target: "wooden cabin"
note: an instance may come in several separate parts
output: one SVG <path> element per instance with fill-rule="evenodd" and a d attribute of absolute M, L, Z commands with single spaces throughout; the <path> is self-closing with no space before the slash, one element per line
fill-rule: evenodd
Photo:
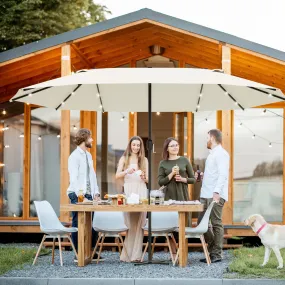
<path fill-rule="evenodd" d="M 70 74 L 83 69 L 124 67 L 129 68 L 190 68 L 223 69 L 225 73 L 255 81 L 279 88 L 285 93 L 285 53 L 277 50 L 218 31 L 147 9 L 143 9 L 135 12 L 6 51 L 0 53 L 0 232 L 40 232 L 33 203 L 34 200 L 49 200 L 63 222 L 69 222 L 70 214 L 59 211 L 60 204 L 69 203 L 66 191 L 69 182 L 67 167 L 68 157 L 74 148 L 73 137 L 78 128 L 85 127 L 92 130 L 95 147 L 91 149 L 101 194 L 120 191 L 122 185 L 114 179 L 117 163 L 125 148 L 130 137 L 137 134 L 147 141 L 147 113 L 104 113 L 93 111 L 59 111 L 21 103 L 9 103 L 10 99 L 20 88 Z M 164 139 L 173 135 L 180 141 L 181 155 L 189 157 L 195 170 L 198 164 L 202 171 L 208 152 L 206 145 L 206 137 L 208 129 L 219 128 L 223 133 L 223 146 L 230 153 L 231 161 L 229 193 L 229 200 L 225 207 L 223 216 L 226 234 L 244 236 L 253 235 L 252 231 L 241 223 L 248 214 L 260 213 L 270 222 L 285 224 L 284 181 L 284 103 L 278 103 L 245 111 L 227 111 L 187 113 L 154 113 L 153 130 L 153 139 L 155 146 L 155 153 L 153 157 L 153 187 L 157 187 L 156 177 Z M 190 199 L 198 199 L 201 185 L 199 183 L 189 188 Z M 176 100 L 174 95 L 166 100 Z"/>

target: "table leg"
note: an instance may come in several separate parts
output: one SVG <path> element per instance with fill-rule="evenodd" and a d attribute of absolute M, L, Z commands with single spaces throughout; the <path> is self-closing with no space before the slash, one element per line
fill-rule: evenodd
<path fill-rule="evenodd" d="M 186 247 L 185 231 L 186 217 L 186 213 L 184 212 L 179 212 L 179 263 L 180 267 L 184 267 L 187 265 L 188 253 L 188 243 Z"/>
<path fill-rule="evenodd" d="M 92 238 L 92 213 L 90 212 L 85 212 L 85 258 L 89 259 L 91 258 L 91 254 Z M 85 263 L 86 265 L 86 260 Z"/>
<path fill-rule="evenodd" d="M 84 237 L 85 233 L 85 225 L 84 212 L 78 212 L 78 265 L 79 267 L 83 267 L 85 264 L 85 242 Z"/>

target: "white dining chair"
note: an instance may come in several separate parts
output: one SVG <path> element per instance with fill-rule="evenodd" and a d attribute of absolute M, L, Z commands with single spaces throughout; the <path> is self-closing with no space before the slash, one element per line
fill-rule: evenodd
<path fill-rule="evenodd" d="M 40 225 L 40 228 L 44 235 L 33 262 L 33 265 L 35 265 L 37 259 L 41 249 L 45 240 L 51 238 L 53 239 L 52 256 L 52 265 L 54 262 L 54 256 L 55 242 L 56 238 L 58 239 L 60 256 L 60 265 L 63 265 L 62 255 L 61 242 L 61 238 L 67 238 L 70 242 L 77 258 L 77 253 L 75 249 L 74 245 L 70 237 L 70 233 L 79 231 L 74 227 L 66 227 L 62 225 L 50 203 L 47 201 L 34 201 L 34 203 L 37 213 Z"/>
<path fill-rule="evenodd" d="M 208 231 L 210 215 L 213 207 L 216 202 L 214 200 L 209 206 L 206 211 L 201 221 L 198 226 L 193 228 L 191 227 L 186 227 L 185 230 L 185 237 L 186 239 L 191 238 L 199 238 L 201 241 L 203 249 L 208 266 L 211 264 L 211 261 L 206 242 L 205 241 L 204 234 Z M 177 263 L 179 254 L 179 248 L 177 252 L 176 258 L 173 264 L 174 265 Z"/>
<path fill-rule="evenodd" d="M 124 232 L 128 233 L 128 227 L 125 225 L 123 212 L 99 212 L 99 211 L 94 213 L 93 223 L 93 227 L 95 231 L 97 231 L 99 235 L 94 249 L 92 255 L 92 260 L 94 256 L 98 247 L 100 247 L 97 259 L 97 264 L 99 263 L 105 237 L 114 237 L 116 241 L 120 254 L 121 252 L 120 243 L 119 245 L 118 238 L 121 242 L 123 246 L 124 244 L 123 239 L 121 234 Z M 123 248 L 128 259 L 128 253 L 124 245 Z"/>
<path fill-rule="evenodd" d="M 170 240 L 169 238 L 171 238 L 177 249 L 177 245 L 175 239 L 173 235 L 173 232 L 177 230 L 178 226 L 178 212 L 152 212 L 151 215 L 152 237 L 153 235 L 152 249 L 151 251 L 153 256 L 156 240 L 157 237 L 165 237 L 167 242 L 172 262 L 174 262 L 174 254 L 171 247 Z M 146 245 L 141 259 L 141 263 L 143 261 L 144 257 L 149 245 L 148 241 Z M 146 231 L 148 231 L 148 221 L 145 226 L 142 228 Z"/>

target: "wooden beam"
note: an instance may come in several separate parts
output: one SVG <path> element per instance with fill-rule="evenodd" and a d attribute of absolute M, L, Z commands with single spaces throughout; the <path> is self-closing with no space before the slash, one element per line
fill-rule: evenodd
<path fill-rule="evenodd" d="M 216 114 L 216 125 L 217 129 L 222 130 L 222 111 L 217 111 Z"/>
<path fill-rule="evenodd" d="M 82 62 L 90 69 L 94 68 L 93 67 L 93 64 L 92 63 L 78 48 L 75 44 L 71 44 L 71 46 Z"/>
<path fill-rule="evenodd" d="M 234 115 L 233 111 L 222 111 L 221 120 L 221 125 L 220 125 L 223 137 L 223 146 L 225 150 L 229 153 L 230 159 L 229 181 L 228 196 L 228 202 L 225 204 L 223 212 L 223 223 L 230 225 L 233 223 L 233 165 L 233 158 L 234 154 L 233 147 L 233 115 Z M 222 49 L 222 68 L 226 74 L 231 74 L 231 49 L 223 44 Z"/>
<path fill-rule="evenodd" d="M 86 128 L 90 130 L 91 131 L 93 140 L 92 147 L 89 151 L 91 153 L 93 161 L 93 165 L 95 172 L 96 170 L 96 165 L 97 145 L 97 112 L 93 111 L 80 111 L 80 128 Z"/>
<path fill-rule="evenodd" d="M 30 161 L 31 155 L 31 106 L 26 104 L 24 106 L 24 144 L 23 165 L 23 194 L 22 192 L 23 198 L 23 219 L 27 219 L 29 218 L 30 206 L 30 173 L 31 159 Z"/>
<path fill-rule="evenodd" d="M 69 184 L 68 162 L 68 158 L 70 154 L 70 110 L 61 110 L 61 146 L 60 157 L 61 161 L 60 168 L 60 175 L 61 179 L 60 184 L 60 205 L 70 203 L 67 195 L 67 191 Z M 70 45 L 66 45 L 62 47 L 61 64 L 61 76 L 66 76 L 71 74 L 71 70 Z M 69 212 L 60 212 L 60 218 L 62 222 L 69 222 Z"/>
<path fill-rule="evenodd" d="M 129 140 L 134 136 L 138 135 L 137 134 L 137 112 L 129 112 Z M 136 60 L 134 59 L 133 58 L 130 62 L 130 68 L 136 68 Z"/>

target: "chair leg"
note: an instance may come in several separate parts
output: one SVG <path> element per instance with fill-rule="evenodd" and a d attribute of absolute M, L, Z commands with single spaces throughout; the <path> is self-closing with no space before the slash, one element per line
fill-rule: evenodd
<path fill-rule="evenodd" d="M 125 252 L 127 259 L 128 260 L 130 260 L 130 258 L 129 258 L 127 250 L 125 246 L 124 245 L 122 236 L 119 234 L 119 238 L 120 240 L 123 245 L 123 249 Z"/>
<path fill-rule="evenodd" d="M 69 235 L 68 237 L 67 235 L 68 240 L 69 240 L 73 250 L 75 254 L 77 259 L 78 259 L 78 255 L 72 240 Z"/>
<path fill-rule="evenodd" d="M 167 232 L 165 236 L 166 238 L 169 250 L 171 256 L 172 264 L 174 261 L 174 259 L 171 247 L 170 242 L 168 235 L 168 234 Z"/>
<path fill-rule="evenodd" d="M 120 256 L 122 252 L 119 239 L 120 238 L 116 237 L 115 240 L 116 243 L 120 254 Z"/>
<path fill-rule="evenodd" d="M 97 249 L 100 242 L 101 236 L 102 238 L 102 233 L 99 232 L 98 238 L 95 246 L 91 257 L 91 260 L 93 260 L 95 254 Z"/>
<path fill-rule="evenodd" d="M 144 257 L 148 248 L 149 243 L 147 242 L 145 246 L 141 260 L 142 263 L 144 259 Z"/>
<path fill-rule="evenodd" d="M 54 259 L 55 245 L 55 238 L 53 238 L 53 242 L 52 251 L 52 264 L 54 264 Z"/>
<path fill-rule="evenodd" d="M 154 237 L 152 247 L 151 253 L 151 257 L 153 257 L 155 247 L 156 241 L 156 237 Z"/>
<path fill-rule="evenodd" d="M 41 243 L 36 254 L 35 258 L 33 262 L 33 265 L 35 265 L 37 259 L 41 249 L 46 238 L 46 237 L 45 233 L 42 239 Z"/>
<path fill-rule="evenodd" d="M 211 262 L 207 247 L 206 243 L 205 242 L 204 236 L 202 235 L 201 234 L 200 238 L 203 248 L 206 259 L 208 266 L 209 266 Z"/>
<path fill-rule="evenodd" d="M 175 266 L 178 261 L 179 255 L 179 247 L 177 250 L 176 257 L 174 261 L 173 266 Z"/>
<path fill-rule="evenodd" d="M 60 258 L 60 265 L 63 266 L 62 253 L 61 241 L 61 237 L 62 236 L 58 235 L 59 248 Z"/>
<path fill-rule="evenodd" d="M 173 233 L 171 233 L 171 238 L 173 242 L 175 245 L 176 249 L 178 249 L 178 245 L 174 237 Z"/>
<path fill-rule="evenodd" d="M 105 237 L 105 234 L 103 234 L 102 239 L 100 246 L 100 248 L 97 259 L 97 263 L 98 265 L 99 261 L 102 250 Z"/>

